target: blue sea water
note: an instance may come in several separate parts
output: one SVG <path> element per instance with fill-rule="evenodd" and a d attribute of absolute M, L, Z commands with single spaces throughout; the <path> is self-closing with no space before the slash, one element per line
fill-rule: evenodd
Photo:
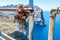
<path fill-rule="evenodd" d="M 50 16 L 49 18 L 50 14 L 50 11 L 44 11 L 43 13 L 46 25 L 46 26 L 34 25 L 33 36 L 33 40 L 48 40 L 48 34 L 49 24 L 49 20 Z M 59 19 L 60 15 L 57 15 L 56 18 L 55 23 L 54 36 L 54 40 L 60 40 L 60 36 L 59 38 L 60 34 L 60 17 Z"/>

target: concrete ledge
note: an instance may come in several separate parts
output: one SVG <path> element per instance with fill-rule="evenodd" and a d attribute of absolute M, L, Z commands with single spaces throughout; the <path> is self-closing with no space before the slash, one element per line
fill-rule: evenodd
<path fill-rule="evenodd" d="M 0 37 L 1 39 L 5 40 L 6 40 L 6 37 L 8 39 L 15 40 L 15 39 L 7 35 L 2 32 L 1 31 L 1 35 L 4 37 Z M 4 38 L 5 36 L 5 39 Z"/>

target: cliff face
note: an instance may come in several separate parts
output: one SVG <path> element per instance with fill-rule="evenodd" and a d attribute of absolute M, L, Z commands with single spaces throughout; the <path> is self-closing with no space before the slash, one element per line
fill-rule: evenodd
<path fill-rule="evenodd" d="M 41 10 L 38 6 L 34 6 L 34 21 L 40 21 L 41 19 L 41 14 L 42 8 Z"/>

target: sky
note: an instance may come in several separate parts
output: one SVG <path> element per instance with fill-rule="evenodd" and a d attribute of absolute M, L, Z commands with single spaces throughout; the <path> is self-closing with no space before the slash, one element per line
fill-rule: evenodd
<path fill-rule="evenodd" d="M 36 5 L 40 7 L 41 9 L 46 10 L 50 10 L 56 8 L 60 6 L 60 0 L 34 0 L 34 5 Z M 26 5 L 29 4 L 29 0 L 0 0 L 0 6 L 12 4 L 16 5 L 17 4 L 22 4 Z"/>

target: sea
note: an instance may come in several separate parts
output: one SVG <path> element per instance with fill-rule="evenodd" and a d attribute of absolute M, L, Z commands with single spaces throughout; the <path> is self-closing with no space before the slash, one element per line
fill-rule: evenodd
<path fill-rule="evenodd" d="M 44 18 L 46 25 L 47 26 L 43 26 L 37 25 L 35 23 L 33 30 L 33 40 L 48 40 L 48 34 L 50 21 L 50 11 L 43 11 Z M 54 40 L 60 40 L 60 36 L 59 38 L 60 34 L 60 15 L 58 14 L 57 13 L 55 22 L 54 35 Z"/>
<path fill-rule="evenodd" d="M 43 14 L 46 26 L 41 26 L 37 24 L 34 24 L 33 33 L 33 40 L 48 40 L 48 34 L 50 21 L 50 11 L 43 11 Z M 54 40 L 60 40 L 60 36 L 59 38 L 60 34 L 60 14 L 58 14 L 57 13 L 55 22 L 54 35 Z M 26 34 L 28 37 L 28 30 L 27 28 L 26 31 L 27 34 Z M 14 15 L 13 13 L 12 15 Z M 8 16 L 7 15 L 7 17 L 8 17 Z"/>

